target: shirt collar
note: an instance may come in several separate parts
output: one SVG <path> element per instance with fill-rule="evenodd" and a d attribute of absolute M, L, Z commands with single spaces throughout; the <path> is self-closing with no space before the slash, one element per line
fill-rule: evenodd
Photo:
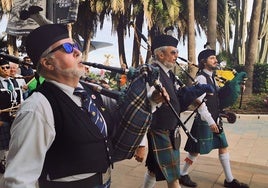
<path fill-rule="evenodd" d="M 203 69 L 203 72 L 207 74 L 208 74 L 211 78 L 213 74 L 214 73 L 206 69 Z"/>
<path fill-rule="evenodd" d="M 46 79 L 46 81 L 50 82 L 56 85 L 57 86 L 64 92 L 71 96 L 71 94 L 72 96 L 75 88 L 72 87 L 61 83 L 57 82 L 53 80 Z M 83 88 L 83 87 L 79 82 L 77 87 L 79 87 Z"/>
<path fill-rule="evenodd" d="M 168 73 L 170 69 L 169 69 L 160 62 L 158 61 L 156 61 L 156 62 L 167 75 L 168 75 Z"/>

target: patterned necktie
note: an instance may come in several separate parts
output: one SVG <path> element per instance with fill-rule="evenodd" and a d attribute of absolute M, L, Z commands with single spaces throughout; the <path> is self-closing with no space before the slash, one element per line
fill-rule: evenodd
<path fill-rule="evenodd" d="M 8 79 L 3 80 L 6 82 L 7 82 L 7 88 L 9 91 L 13 91 L 14 89 L 12 85 L 10 80 Z"/>
<path fill-rule="evenodd" d="M 90 96 L 88 95 L 87 91 L 82 88 L 79 87 L 75 88 L 75 89 L 73 94 L 78 96 L 81 98 L 83 110 L 84 108 L 89 114 L 91 119 L 99 129 L 104 136 L 106 137 L 107 135 L 105 128 L 106 128 L 106 124 L 101 114 L 96 105 L 92 100 Z"/>

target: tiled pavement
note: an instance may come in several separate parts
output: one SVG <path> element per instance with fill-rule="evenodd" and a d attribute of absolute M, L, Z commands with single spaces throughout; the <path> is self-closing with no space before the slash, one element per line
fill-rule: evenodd
<path fill-rule="evenodd" d="M 249 184 L 251 188 L 268 188 L 268 115 L 237 115 L 237 120 L 235 124 L 225 123 L 224 128 L 228 139 L 232 170 L 234 177 L 243 182 Z M 225 178 L 223 171 L 217 157 L 218 157 L 217 150 L 216 150 L 209 153 L 211 154 L 199 156 L 197 161 L 193 165 L 190 170 L 191 178 L 198 183 L 198 188 L 218 188 L 223 187 L 223 182 Z M 146 170 L 144 163 L 139 163 L 132 159 L 130 160 L 126 160 L 116 163 L 112 172 L 112 188 L 141 188 L 143 181 L 144 174 Z M 182 150 L 186 140 L 185 135 L 182 131 L 181 161 L 183 164 L 183 160 L 187 154 Z M 162 188 L 167 187 L 165 182 L 157 182 L 156 188 Z M 181 118 L 183 120 L 187 118 L 190 112 L 185 112 Z M 186 125 L 190 130 L 193 117 Z"/>

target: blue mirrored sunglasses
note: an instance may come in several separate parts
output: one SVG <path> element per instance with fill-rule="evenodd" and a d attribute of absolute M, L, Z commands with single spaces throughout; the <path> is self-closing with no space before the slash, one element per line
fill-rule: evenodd
<path fill-rule="evenodd" d="M 54 52 L 60 49 L 62 49 L 68 54 L 72 53 L 74 50 L 75 49 L 81 50 L 80 49 L 80 48 L 78 44 L 76 43 L 71 44 L 73 43 L 64 43 L 60 45 L 49 52 L 46 54 L 49 54 Z"/>

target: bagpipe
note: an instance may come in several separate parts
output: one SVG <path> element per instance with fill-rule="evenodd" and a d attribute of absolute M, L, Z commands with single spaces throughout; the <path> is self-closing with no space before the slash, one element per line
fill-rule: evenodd
<path fill-rule="evenodd" d="M 244 86 L 247 79 L 247 75 L 246 72 L 238 72 L 229 70 L 225 70 L 225 72 L 220 71 L 222 70 L 218 70 L 217 69 L 216 74 L 217 75 L 221 74 L 220 79 L 221 79 L 221 83 L 220 88 L 218 92 L 219 100 L 219 107 L 221 111 L 221 115 L 222 117 L 226 117 L 228 122 L 231 123 L 235 123 L 236 119 L 236 114 L 232 112 L 224 110 L 224 109 L 233 105 L 234 105 L 240 95 L 240 101 L 239 108 L 241 108 L 243 96 Z M 231 77 L 225 77 L 225 75 L 231 76 L 229 75 L 233 74 L 233 76 Z M 221 78 L 225 78 L 225 80 L 223 79 Z"/>
<path fill-rule="evenodd" d="M 216 72 L 216 81 L 217 81 L 220 88 L 219 93 L 219 101 L 220 109 L 223 109 L 233 105 L 237 100 L 239 96 L 239 95 L 243 96 L 243 90 L 242 86 L 245 85 L 246 79 L 247 81 L 247 76 L 246 72 L 242 72 L 244 71 L 238 73 L 235 69 L 227 68 L 221 62 L 219 67 L 220 67 Z M 241 100 L 240 102 L 240 108 L 241 106 Z"/>
<path fill-rule="evenodd" d="M 247 75 L 246 72 L 239 72 L 239 73 L 235 70 L 230 68 L 226 68 L 221 62 L 219 67 L 216 71 L 215 79 L 217 83 L 220 88 L 218 92 L 219 99 L 220 117 L 227 118 L 228 123 L 235 123 L 236 119 L 236 114 L 232 112 L 228 111 L 225 110 L 225 108 L 229 107 L 235 104 L 235 103 L 240 95 L 241 95 L 239 108 L 240 108 L 242 103 L 243 89 L 243 84 L 244 86 L 247 79 Z M 194 66 L 199 67 L 196 65 L 191 63 L 190 61 L 183 58 L 179 57 L 179 59 L 185 62 L 190 66 Z M 185 70 L 183 72 L 187 73 Z"/>
<path fill-rule="evenodd" d="M 144 64 L 137 68 L 123 69 L 125 68 L 117 68 L 89 62 L 83 62 L 83 64 L 97 68 L 104 69 L 127 75 L 129 81 L 131 80 L 129 86 L 125 92 L 113 90 L 105 89 L 95 84 L 88 83 L 92 89 L 117 100 L 118 99 L 119 111 L 116 111 L 119 122 L 115 135 L 113 139 L 115 150 L 113 157 L 115 162 L 120 160 L 132 158 L 136 150 L 143 138 L 151 122 L 152 115 L 151 108 L 147 94 L 146 84 L 155 87 L 159 92 L 163 92 L 163 88 L 159 80 L 159 68 L 149 64 Z M 184 105 L 189 105 L 199 96 L 206 92 L 213 92 L 211 87 L 207 85 L 200 85 L 202 84 L 190 87 L 183 87 L 184 99 L 187 99 Z M 195 142 L 198 142 L 191 134 L 189 130 L 185 126 L 186 121 L 183 123 L 174 108 L 165 97 L 166 102 L 179 121 L 178 127 L 182 127 L 186 135 Z"/>

